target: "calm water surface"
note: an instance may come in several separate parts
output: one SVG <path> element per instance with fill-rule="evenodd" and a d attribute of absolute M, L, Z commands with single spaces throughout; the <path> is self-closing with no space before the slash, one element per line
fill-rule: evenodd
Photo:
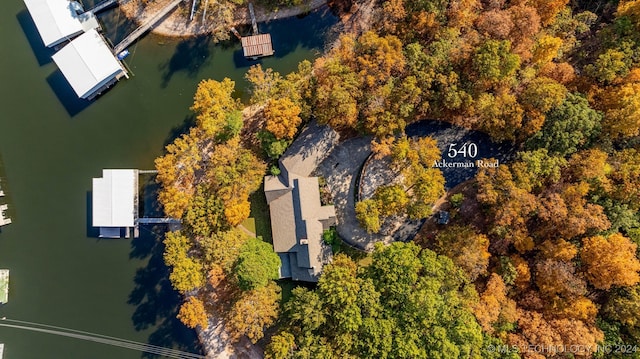
<path fill-rule="evenodd" d="M 11 269 L 10 302 L 0 309 L 0 317 L 47 324 L 197 352 L 198 348 L 194 334 L 174 319 L 179 298 L 170 288 L 157 236 L 147 229 L 138 240 L 99 240 L 94 238 L 87 213 L 90 208 L 91 177 L 101 176 L 101 168 L 152 168 L 154 158 L 162 153 L 163 147 L 187 123 L 192 96 L 199 79 L 231 77 L 240 89 L 246 85 L 242 77 L 250 63 L 242 59 L 238 43 L 214 47 L 207 38 L 177 41 L 148 36 L 131 47 L 127 61 L 135 76 L 118 84 L 91 105 L 78 101 L 42 45 L 21 0 L 7 0 L 0 14 L 0 52 L 0 171 L 14 224 L 0 229 L 0 267 Z M 0 342 L 5 343 L 4 359 L 62 358 L 67 359 L 142 358 L 142 353 L 107 345 L 47 334 L 0 327 Z M 300 60 L 314 58 L 323 48 L 323 35 L 335 19 L 322 11 L 305 17 L 261 25 L 262 32 L 272 32 L 277 56 L 263 60 L 263 65 L 284 73 L 294 69 Z M 111 26 L 107 35 L 114 41 L 124 36 L 128 28 L 115 11 L 103 17 Z"/>

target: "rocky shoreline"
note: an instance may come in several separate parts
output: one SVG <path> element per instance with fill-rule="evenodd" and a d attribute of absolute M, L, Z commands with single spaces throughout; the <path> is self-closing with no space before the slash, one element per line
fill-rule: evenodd
<path fill-rule="evenodd" d="M 169 37 L 188 37 L 201 35 L 209 33 L 214 30 L 212 24 L 203 24 L 198 17 L 190 21 L 185 13 L 179 9 L 169 15 L 154 27 L 152 28 L 151 32 L 158 35 Z M 301 15 L 319 8 L 327 4 L 327 0 L 309 0 L 298 6 L 287 8 L 278 9 L 271 11 L 259 6 L 255 6 L 255 14 L 258 22 L 266 22 Z M 159 10 L 168 1 L 162 0 L 142 8 L 132 1 L 127 2 L 121 6 L 121 9 L 126 16 L 139 24 L 155 15 Z M 234 15 L 234 25 L 241 25 L 250 24 L 251 20 L 246 6 L 239 6 Z"/>

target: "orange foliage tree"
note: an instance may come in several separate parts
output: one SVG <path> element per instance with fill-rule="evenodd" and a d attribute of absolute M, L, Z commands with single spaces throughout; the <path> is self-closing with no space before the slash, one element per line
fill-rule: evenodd
<path fill-rule="evenodd" d="M 636 256 L 637 245 L 630 240 L 618 232 L 607 237 L 599 236 L 590 237 L 583 240 L 583 247 L 581 251 L 580 256 L 586 267 L 586 275 L 590 282 L 595 288 L 607 290 L 613 286 L 629 286 L 637 284 L 640 280 L 640 262 Z"/>

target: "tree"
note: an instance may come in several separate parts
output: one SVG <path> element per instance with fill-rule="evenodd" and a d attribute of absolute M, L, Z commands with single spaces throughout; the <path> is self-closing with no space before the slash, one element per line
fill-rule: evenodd
<path fill-rule="evenodd" d="M 393 185 L 381 186 L 377 188 L 373 197 L 376 202 L 380 203 L 379 209 L 380 215 L 385 216 L 397 215 L 404 212 L 409 201 L 407 194 L 401 185 Z"/>
<path fill-rule="evenodd" d="M 604 311 L 607 316 L 617 321 L 630 328 L 636 328 L 640 327 L 640 285 L 634 285 L 636 286 L 624 288 L 618 291 L 614 291 L 604 307 Z"/>
<path fill-rule="evenodd" d="M 264 336 L 264 330 L 273 324 L 278 315 L 279 309 L 279 302 L 281 298 L 281 292 L 280 288 L 275 282 L 271 281 L 268 285 L 249 291 L 242 292 L 240 299 L 234 303 L 227 317 L 226 326 L 232 339 L 236 341 L 245 334 L 254 344 Z"/>
<path fill-rule="evenodd" d="M 565 157 L 589 145 L 599 133 L 601 125 L 602 115 L 591 108 L 587 100 L 583 97 L 579 95 L 569 93 L 564 101 L 561 105 L 554 108 L 547 114 L 545 123 L 541 130 L 529 139 L 526 144 L 528 148 L 546 148 L 550 152 Z"/>
<path fill-rule="evenodd" d="M 295 341 L 295 337 L 291 334 L 287 332 L 282 332 L 274 336 L 273 336 L 265 351 L 265 359 L 285 359 L 292 358 L 295 347 L 296 349 Z"/>
<path fill-rule="evenodd" d="M 446 230 L 439 232 L 436 238 L 438 252 L 452 259 L 454 263 L 464 270 L 468 275 L 470 280 L 474 281 L 481 275 L 485 274 L 489 263 L 490 255 L 488 251 L 489 245 L 489 240 L 485 235 L 476 233 L 473 228 L 467 226 L 463 227 L 459 226 L 449 226 Z"/>
<path fill-rule="evenodd" d="M 493 137 L 496 141 L 515 140 L 517 132 L 522 126 L 524 110 L 518 102 L 515 96 L 505 91 L 501 91 L 495 96 L 489 93 L 483 93 L 479 96 L 474 105 L 477 114 L 479 118 L 479 127 Z"/>
<path fill-rule="evenodd" d="M 290 100 L 287 98 L 276 99 L 270 99 L 265 106 L 264 113 L 266 120 L 266 130 L 272 133 L 277 140 L 286 139 L 293 139 L 302 121 L 300 117 L 299 117 L 301 109 Z"/>
<path fill-rule="evenodd" d="M 567 4 L 569 0 L 541 0 L 537 1 L 528 2 L 532 6 L 536 8 L 537 12 L 540 16 L 541 22 L 543 25 L 547 25 L 554 21 L 556 16 Z"/>
<path fill-rule="evenodd" d="M 225 130 L 229 128 L 229 120 L 234 120 L 233 116 L 228 118 L 228 114 L 238 110 L 240 106 L 238 100 L 231 97 L 234 91 L 235 83 L 226 77 L 222 82 L 215 81 L 210 79 L 201 81 L 194 97 L 194 102 L 191 108 L 196 115 L 196 119 L 199 127 L 209 136 L 217 136 L 224 133 L 224 137 L 229 137 Z"/>
<path fill-rule="evenodd" d="M 640 262 L 636 256 L 636 252 L 637 246 L 628 239 L 618 232 L 607 237 L 599 236 L 590 237 L 583 240 L 583 247 L 579 256 L 586 266 L 586 275 L 591 284 L 596 288 L 607 290 L 613 286 L 629 286 L 637 284 L 640 280 Z"/>
<path fill-rule="evenodd" d="M 550 259 L 546 259 L 537 263 L 536 268 L 536 284 L 542 294 L 547 298 L 551 300 L 571 300 L 583 295 L 586 293 L 586 283 L 576 272 L 575 265 L 570 262 Z"/>
<path fill-rule="evenodd" d="M 559 56 L 559 52 L 563 43 L 562 39 L 552 36 L 546 35 L 542 35 L 537 41 L 534 47 L 532 57 L 532 62 L 537 65 L 538 68 L 541 68 L 550 63 L 551 61 Z"/>
<path fill-rule="evenodd" d="M 371 199 L 367 199 L 356 203 L 355 207 L 356 217 L 360 225 L 369 233 L 375 233 L 379 231 L 381 226 L 380 219 L 380 214 L 379 205 L 377 201 Z"/>
<path fill-rule="evenodd" d="M 314 111 L 319 123 L 328 124 L 336 129 L 352 128 L 356 128 L 358 115 L 358 100 L 361 95 L 360 85 L 361 85 L 359 76 L 351 69 L 334 58 L 316 62 L 316 69 L 315 74 L 317 82 L 317 87 L 314 106 Z"/>
<path fill-rule="evenodd" d="M 549 78 L 541 77 L 537 77 L 528 83 L 520 96 L 521 103 L 523 103 L 528 109 L 537 111 L 541 113 L 545 113 L 563 103 L 567 94 L 567 89 L 556 81 Z"/>
<path fill-rule="evenodd" d="M 616 49 L 607 49 L 604 53 L 600 54 L 595 62 L 586 66 L 585 70 L 587 74 L 603 84 L 611 84 L 615 79 L 625 77 L 629 72 L 630 61 L 624 52 Z"/>
<path fill-rule="evenodd" d="M 611 166 L 607 174 L 611 182 L 613 189 L 611 196 L 615 201 L 626 204 L 632 209 L 636 211 L 640 209 L 640 151 L 636 149 L 631 148 L 616 152 L 610 157 L 609 162 Z"/>
<path fill-rule="evenodd" d="M 479 32 L 485 34 L 494 39 L 506 39 L 512 31 L 514 24 L 508 11 L 504 10 L 490 10 L 481 13 L 476 22 L 476 26 Z"/>
<path fill-rule="evenodd" d="M 635 82 L 631 83 L 626 83 L 612 88 L 604 92 L 603 97 L 603 101 L 605 112 L 603 127 L 610 136 L 614 138 L 619 137 L 630 137 L 640 135 L 640 82 Z"/>
<path fill-rule="evenodd" d="M 188 256 L 182 258 L 172 266 L 172 268 L 169 279 L 174 289 L 183 294 L 202 287 L 205 283 L 205 279 L 202 264 L 197 260 Z"/>
<path fill-rule="evenodd" d="M 473 68 L 480 80 L 493 84 L 504 80 L 514 75 L 516 70 L 520 67 L 520 61 L 519 57 L 511 52 L 511 42 L 506 40 L 487 40 L 477 50 L 473 58 Z"/>
<path fill-rule="evenodd" d="M 182 303 L 177 318 L 186 326 L 193 329 L 199 326 L 203 329 L 206 329 L 208 326 L 208 322 L 207 313 L 203 302 L 198 298 L 193 296 L 189 296 L 186 301 Z"/>
<path fill-rule="evenodd" d="M 251 238 L 245 242 L 240 249 L 237 261 L 234 266 L 234 273 L 238 281 L 238 284 L 241 289 L 246 291 L 253 290 L 266 286 L 271 280 L 275 280 L 279 278 L 279 269 L 281 265 L 280 258 L 273 250 L 271 245 L 256 238 Z"/>
<path fill-rule="evenodd" d="M 492 273 L 487 283 L 485 291 L 480 295 L 480 299 L 478 303 L 474 308 L 474 313 L 479 323 L 484 331 L 490 334 L 496 332 L 507 331 L 513 328 L 513 323 L 517 320 L 516 303 L 507 296 L 507 289 L 501 277 L 495 273 Z"/>
<path fill-rule="evenodd" d="M 352 335 L 362 324 L 362 315 L 358 300 L 360 290 L 360 286 L 356 276 L 356 265 L 350 258 L 343 254 L 338 254 L 334 258 L 332 263 L 324 267 L 323 273 L 318 283 L 318 295 L 325 308 L 331 315 L 327 317 L 325 332 L 330 334 L 337 339 L 334 344 L 334 350 L 339 353 L 345 353 L 349 352 L 356 338 Z"/>
<path fill-rule="evenodd" d="M 201 250 L 204 263 L 213 264 L 220 267 L 225 273 L 231 273 L 240 253 L 241 248 L 250 238 L 246 233 L 239 229 L 234 228 L 227 231 L 218 231 L 211 234 L 210 236 L 200 239 L 199 244 Z"/>

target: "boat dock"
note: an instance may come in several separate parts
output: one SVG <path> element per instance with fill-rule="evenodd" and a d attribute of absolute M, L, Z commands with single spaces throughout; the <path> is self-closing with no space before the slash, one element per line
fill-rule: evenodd
<path fill-rule="evenodd" d="M 115 45 L 113 50 L 114 54 L 118 54 L 124 50 L 130 45 L 143 35 L 148 31 L 171 12 L 177 8 L 177 6 L 184 0 L 174 0 L 157 13 L 147 20 L 119 43 Z"/>
<path fill-rule="evenodd" d="M 241 41 L 244 57 L 256 60 L 261 57 L 272 56 L 274 53 L 271 36 L 270 34 L 260 34 L 258 28 L 253 6 L 251 2 L 248 4 L 252 25 L 253 35 L 247 36 L 241 36 L 236 29 L 232 27 L 231 30 L 235 36 L 239 38 Z"/>
<path fill-rule="evenodd" d="M 8 302 L 9 286 L 9 270 L 7 269 L 0 269 L 0 304 L 5 304 Z"/>

